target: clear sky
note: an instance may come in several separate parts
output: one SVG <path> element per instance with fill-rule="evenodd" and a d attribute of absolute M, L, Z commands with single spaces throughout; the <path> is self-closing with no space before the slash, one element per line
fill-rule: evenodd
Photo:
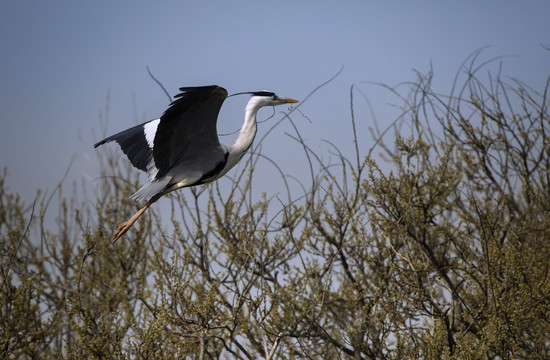
<path fill-rule="evenodd" d="M 22 1 L 3 1 L 0 7 L 0 122 L 0 167 L 8 166 L 10 188 L 25 195 L 30 202 L 37 187 L 52 190 L 61 178 L 72 157 L 77 159 L 72 172 L 95 176 L 93 143 L 99 140 L 99 113 L 105 108 L 107 93 L 110 97 L 107 135 L 131 126 L 136 122 L 156 118 L 162 114 L 168 102 L 165 95 L 146 73 L 147 65 L 173 96 L 181 86 L 218 84 L 233 92 L 267 89 L 284 96 L 302 99 L 316 86 L 326 80 L 344 66 L 344 71 L 337 79 L 314 95 L 301 109 L 311 119 L 311 123 L 296 115 L 302 135 L 323 149 L 322 138 L 344 147 L 349 145 L 349 89 L 352 84 L 363 87 L 375 99 L 379 89 L 361 84 L 363 80 L 395 84 L 416 79 L 413 70 L 427 71 L 432 62 L 438 88 L 443 92 L 447 91 L 460 63 L 476 49 L 488 45 L 482 56 L 483 60 L 502 55 L 514 55 L 503 60 L 505 74 L 521 79 L 539 90 L 550 73 L 550 52 L 542 47 L 550 45 L 550 1 L 257 1 Z M 282 124 L 266 141 L 265 153 L 286 163 L 288 172 L 304 167 L 303 159 L 290 157 L 294 144 L 283 132 L 292 132 L 291 126 Z M 247 97 L 229 98 L 221 114 L 219 130 L 224 133 L 239 129 Z M 357 113 L 363 140 L 367 141 L 368 112 Z M 383 116 L 390 100 L 372 103 L 380 121 L 391 122 Z M 259 129 L 260 136 L 269 125 L 262 124 Z"/>

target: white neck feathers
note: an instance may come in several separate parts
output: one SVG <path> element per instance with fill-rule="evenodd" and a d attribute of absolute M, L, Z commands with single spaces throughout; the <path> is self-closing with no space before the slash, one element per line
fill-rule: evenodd
<path fill-rule="evenodd" d="M 232 148 L 233 151 L 243 153 L 249 148 L 253 141 L 257 132 L 256 115 L 260 107 L 258 102 L 253 98 L 249 102 L 246 107 L 245 114 L 245 119 L 239 135 L 235 143 Z"/>
<path fill-rule="evenodd" d="M 245 112 L 245 119 L 239 135 L 234 144 L 227 147 L 229 151 L 225 172 L 234 167 L 250 147 L 255 137 L 257 130 L 256 117 L 258 110 L 265 104 L 262 104 L 262 99 L 254 96 L 247 104 Z"/>

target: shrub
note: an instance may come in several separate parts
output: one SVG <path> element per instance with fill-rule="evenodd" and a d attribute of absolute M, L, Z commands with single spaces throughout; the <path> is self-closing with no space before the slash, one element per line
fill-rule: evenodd
<path fill-rule="evenodd" d="M 302 148 L 312 171 L 310 179 L 299 179 L 300 195 L 294 196 L 287 175 L 279 168 L 287 193 L 253 194 L 255 165 L 270 160 L 258 151 L 251 153 L 229 182 L 179 191 L 170 197 L 172 223 L 162 222 L 159 210 L 153 207 L 115 246 L 108 241 L 115 224 L 131 214 L 137 205 L 127 198 L 137 186 L 135 171 L 117 161 L 114 150 L 99 153 L 102 177 L 93 198 L 77 193 L 65 197 L 62 182 L 50 198 L 41 193 L 30 207 L 6 188 L 6 170 L 0 178 L 1 289 L 0 314 L 0 358 L 242 358 L 362 358 L 385 359 L 550 358 L 550 216 L 550 116 L 548 110 L 549 79 L 541 93 L 516 80 L 506 82 L 499 76 L 480 80 L 476 53 L 462 68 L 448 96 L 432 90 L 432 74 L 418 74 L 417 81 L 398 87 L 376 87 L 393 92 L 401 102 L 402 113 L 390 126 L 396 132 L 392 143 L 386 142 L 386 132 L 372 128 L 374 144 L 368 154 L 362 154 L 357 143 L 365 137 L 353 112 L 355 88 L 351 89 L 354 153 L 350 158 L 332 144 L 337 160 L 329 163 L 310 148 L 298 132 L 291 136 Z M 44 217 L 58 203 L 57 230 L 46 228 Z M 284 117 L 292 123 L 291 113 Z"/>

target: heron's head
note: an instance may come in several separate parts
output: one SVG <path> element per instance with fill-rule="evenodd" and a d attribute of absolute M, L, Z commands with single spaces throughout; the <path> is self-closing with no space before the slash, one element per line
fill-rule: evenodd
<path fill-rule="evenodd" d="M 263 106 L 274 106 L 291 103 L 296 103 L 299 101 L 291 98 L 279 96 L 272 92 L 266 91 L 260 91 L 258 92 L 253 92 L 251 101 L 254 100 L 258 102 L 260 107 Z"/>
<path fill-rule="evenodd" d="M 266 91 L 258 91 L 256 92 L 251 92 L 239 93 L 231 95 L 249 94 L 253 96 L 252 97 L 249 102 L 247 107 L 252 107 L 257 109 L 261 107 L 268 106 L 274 106 L 292 103 L 296 103 L 299 101 L 291 98 L 279 96 L 272 92 Z"/>

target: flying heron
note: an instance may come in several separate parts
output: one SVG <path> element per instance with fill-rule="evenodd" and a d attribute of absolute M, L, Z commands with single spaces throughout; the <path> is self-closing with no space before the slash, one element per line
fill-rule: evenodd
<path fill-rule="evenodd" d="M 256 115 L 261 107 L 279 105 L 298 102 L 298 100 L 278 96 L 271 92 L 265 91 L 242 93 L 253 95 L 246 106 L 244 122 L 238 137 L 233 145 L 220 144 L 216 125 L 220 109 L 228 94 L 224 88 L 214 85 L 197 87 L 183 87 L 168 108 L 160 118 L 143 123 L 113 135 L 95 144 L 95 148 L 111 141 L 116 141 L 127 156 L 134 167 L 147 173 L 148 181 L 131 198 L 140 201 L 147 200 L 144 206 L 140 209 L 128 220 L 120 224 L 111 239 L 115 243 L 151 205 L 164 195 L 181 188 L 209 183 L 220 178 L 236 165 L 251 146 L 257 132 Z"/>

